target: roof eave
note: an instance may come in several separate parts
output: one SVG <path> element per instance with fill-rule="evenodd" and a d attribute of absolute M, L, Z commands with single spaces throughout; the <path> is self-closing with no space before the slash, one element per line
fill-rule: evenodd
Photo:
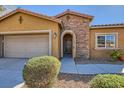
<path fill-rule="evenodd" d="M 112 28 L 123 28 L 124 26 L 124 25 L 122 26 L 93 26 L 95 27 L 91 26 L 90 29 L 99 29 Z"/>
<path fill-rule="evenodd" d="M 91 20 L 95 17 L 90 15 L 84 14 L 82 14 L 70 11 L 66 11 L 62 13 L 55 16 L 53 17 L 57 18 L 61 17 L 67 14 L 77 15 L 78 16 L 86 18 Z"/>
<path fill-rule="evenodd" d="M 18 8 L 18 9 L 12 11 L 1 17 L 0 16 L 0 21 L 16 13 L 21 12 L 23 13 L 32 15 L 37 17 L 46 19 L 51 21 L 56 22 L 60 24 L 61 24 L 61 20 L 57 19 L 55 19 L 49 18 L 43 15 L 29 11 L 22 9 Z"/>

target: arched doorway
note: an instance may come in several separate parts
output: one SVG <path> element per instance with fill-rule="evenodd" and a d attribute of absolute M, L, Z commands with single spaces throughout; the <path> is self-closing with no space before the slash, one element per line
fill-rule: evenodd
<path fill-rule="evenodd" d="M 65 54 L 69 54 L 72 55 L 73 58 L 77 57 L 76 56 L 76 37 L 74 32 L 70 30 L 65 30 L 67 31 L 63 31 L 61 35 L 61 56 L 62 58 Z"/>
<path fill-rule="evenodd" d="M 67 56 L 72 57 L 72 50 L 73 52 L 72 48 L 73 44 L 72 39 L 72 35 L 70 34 L 65 34 L 63 38 L 63 56 Z"/>

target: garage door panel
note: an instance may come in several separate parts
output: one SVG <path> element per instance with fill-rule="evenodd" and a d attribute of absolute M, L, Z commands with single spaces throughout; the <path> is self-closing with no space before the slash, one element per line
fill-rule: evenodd
<path fill-rule="evenodd" d="M 49 35 L 19 35 L 15 36 L 5 36 L 4 39 L 5 39 L 4 42 L 4 56 L 7 57 L 19 57 L 21 58 L 30 57 L 44 55 L 48 55 L 49 53 Z"/>

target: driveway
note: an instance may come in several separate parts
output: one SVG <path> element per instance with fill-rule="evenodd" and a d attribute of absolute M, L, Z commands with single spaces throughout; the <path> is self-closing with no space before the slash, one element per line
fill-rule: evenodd
<path fill-rule="evenodd" d="M 61 71 L 59 72 L 66 73 L 81 74 L 107 74 L 109 73 L 112 74 L 110 73 L 115 74 L 119 74 L 124 73 L 124 65 L 110 64 L 75 64 L 74 60 L 72 58 L 66 57 L 68 58 L 63 58 L 61 61 L 62 65 L 61 63 Z"/>
<path fill-rule="evenodd" d="M 14 87 L 14 86 L 23 82 L 22 75 L 22 70 L 26 61 L 26 59 L 19 59 L 5 58 L 0 58 L 0 88 L 9 88 Z"/>

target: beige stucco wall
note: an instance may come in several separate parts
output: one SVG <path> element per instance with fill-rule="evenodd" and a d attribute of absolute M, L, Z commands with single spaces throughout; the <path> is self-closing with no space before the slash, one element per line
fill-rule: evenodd
<path fill-rule="evenodd" d="M 0 21 L 0 32 L 4 32 L 8 31 L 6 32 L 11 31 L 9 32 L 16 31 L 24 31 L 39 30 L 51 30 L 52 32 L 52 55 L 58 58 L 60 58 L 60 49 L 59 51 L 60 43 L 60 31 L 59 24 L 56 22 L 51 21 L 44 19 L 34 16 L 22 13 L 17 13 L 13 15 L 8 17 L 9 18 L 3 19 L 5 20 Z M 23 20 L 21 25 L 19 22 L 19 19 L 21 15 Z M 57 35 L 56 40 L 53 36 L 54 31 L 55 33 L 56 31 Z"/>
<path fill-rule="evenodd" d="M 108 59 L 110 56 L 110 52 L 113 50 L 107 49 L 101 49 L 103 50 L 99 49 L 101 50 L 95 49 L 95 33 L 114 33 L 112 32 L 117 33 L 118 33 L 118 47 L 119 49 L 123 49 L 124 51 L 124 28 L 94 28 L 96 29 L 91 29 L 90 32 L 90 58 L 94 58 L 95 60 L 97 58 L 102 59 L 100 58 L 104 59 Z"/>

